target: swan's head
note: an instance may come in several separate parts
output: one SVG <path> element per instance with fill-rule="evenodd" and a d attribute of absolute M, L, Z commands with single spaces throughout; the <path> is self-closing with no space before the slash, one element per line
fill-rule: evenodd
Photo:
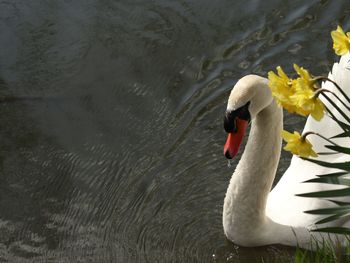
<path fill-rule="evenodd" d="M 262 77 L 255 75 L 247 75 L 239 80 L 233 88 L 230 94 L 228 101 L 227 108 L 224 120 L 224 127 L 228 135 L 228 137 L 224 147 L 224 154 L 229 159 L 233 158 L 237 153 L 249 122 L 255 118 L 260 112 L 272 102 L 272 98 L 270 90 L 268 87 L 268 80 Z"/>

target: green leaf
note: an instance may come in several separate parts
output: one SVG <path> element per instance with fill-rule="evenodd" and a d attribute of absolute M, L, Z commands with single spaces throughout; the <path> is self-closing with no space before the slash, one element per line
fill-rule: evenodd
<path fill-rule="evenodd" d="M 346 132 L 341 133 L 337 135 L 331 137 L 330 139 L 338 138 L 349 137 L 350 137 L 350 131 L 346 131 Z"/>
<path fill-rule="evenodd" d="M 324 94 L 323 95 L 334 108 L 336 110 L 337 110 L 340 115 L 349 123 L 350 123 L 350 119 L 348 115 L 347 117 L 347 113 L 346 115 L 342 110 L 334 101 Z M 345 125 L 350 126 L 346 124 L 336 118 L 334 114 L 332 114 L 333 119 L 341 126 L 345 124 Z M 327 111 L 330 113 L 332 112 Z"/>
<path fill-rule="evenodd" d="M 313 232 L 321 232 L 332 233 L 348 235 L 350 234 L 350 228 L 342 227 L 327 227 L 323 228 L 319 228 L 310 230 Z"/>
<path fill-rule="evenodd" d="M 330 145 L 325 145 L 325 147 L 334 151 L 340 152 L 341 153 L 350 154 L 350 148 L 340 146 Z"/>
<path fill-rule="evenodd" d="M 320 177 L 334 177 L 332 176 L 336 177 L 339 177 L 343 175 L 348 175 L 348 172 L 335 172 L 333 173 L 319 175 L 316 176 Z"/>
<path fill-rule="evenodd" d="M 346 212 L 341 212 L 343 213 L 338 213 L 334 215 L 329 216 L 320 220 L 315 223 L 316 224 L 322 224 L 334 221 L 340 218 L 348 215 L 350 213 Z"/>
<path fill-rule="evenodd" d="M 343 206 L 350 205 L 350 202 L 346 202 L 334 200 L 328 199 L 326 200 L 332 202 L 335 204 L 339 206 Z"/>
<path fill-rule="evenodd" d="M 321 176 L 323 177 L 311 179 L 303 182 L 306 183 L 323 183 L 330 184 L 341 185 L 350 186 L 350 179 L 340 178 L 339 177 L 341 176 Z"/>
<path fill-rule="evenodd" d="M 336 118 L 332 119 L 337 122 L 338 125 L 344 128 L 348 131 L 350 131 L 350 125 L 344 122 L 339 120 Z"/>
<path fill-rule="evenodd" d="M 329 208 L 325 208 L 310 210 L 304 211 L 304 213 L 320 215 L 330 214 L 343 213 L 350 213 L 350 205 L 346 206 L 334 207 Z"/>
<path fill-rule="evenodd" d="M 302 158 L 302 159 L 318 164 L 318 165 L 330 168 L 335 168 L 350 172 L 350 161 L 346 162 L 334 163 L 326 162 L 313 159 L 307 158 Z"/>
<path fill-rule="evenodd" d="M 333 113 L 328 110 L 329 113 L 331 118 L 345 131 L 343 132 L 349 132 L 350 130 L 350 125 L 347 124 L 337 119 Z"/>
<path fill-rule="evenodd" d="M 318 197 L 323 198 L 334 197 L 338 197 L 349 196 L 350 194 L 350 188 L 346 187 L 348 188 L 343 189 L 331 190 L 321 191 L 306 193 L 300 194 L 296 194 L 296 196 L 305 197 Z"/>

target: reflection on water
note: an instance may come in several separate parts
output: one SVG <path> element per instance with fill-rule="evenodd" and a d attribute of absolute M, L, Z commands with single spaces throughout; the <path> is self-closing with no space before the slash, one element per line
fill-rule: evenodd
<path fill-rule="evenodd" d="M 223 198 L 234 166 L 229 169 L 221 151 L 225 136 L 222 126 L 222 119 L 228 92 L 238 78 L 249 73 L 264 74 L 279 64 L 290 69 L 291 61 L 310 68 L 317 73 L 328 71 L 333 61 L 329 32 L 340 22 L 346 29 L 350 26 L 346 19 L 350 12 L 350 5 L 345 1 L 296 1 L 292 2 L 268 1 L 182 1 L 98 1 L 94 0 L 74 1 L 45 1 L 1 0 L 0 5 L 0 97 L 23 98 L 19 100 L 6 100 L 0 104 L 0 257 L 1 261 L 30 260 L 46 262 L 259 262 L 274 262 L 293 254 L 293 249 L 277 246 L 258 248 L 240 248 L 227 241 L 223 234 L 221 223 Z M 286 117 L 286 126 L 296 128 L 302 127 L 303 119 Z M 288 164 L 289 156 L 284 155 L 279 170 L 280 175 Z"/>

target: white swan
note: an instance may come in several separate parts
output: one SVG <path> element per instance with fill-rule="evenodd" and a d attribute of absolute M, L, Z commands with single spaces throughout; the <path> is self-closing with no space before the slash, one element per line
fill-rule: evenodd
<path fill-rule="evenodd" d="M 225 145 L 225 153 L 229 158 L 235 155 L 242 139 L 247 121 L 251 119 L 251 128 L 244 152 L 231 178 L 225 198 L 223 212 L 223 225 L 226 236 L 236 244 L 244 246 L 258 246 L 272 244 L 280 244 L 310 248 L 312 240 L 309 228 L 321 217 L 304 213 L 305 210 L 334 206 L 331 202 L 314 198 L 304 198 L 295 196 L 295 194 L 336 188 L 341 186 L 301 182 L 315 177 L 315 175 L 334 171 L 311 163 L 294 156 L 289 167 L 275 188 L 270 192 L 280 156 L 281 146 L 281 137 L 280 133 L 283 127 L 283 116 L 282 109 L 277 106 L 271 95 L 267 79 L 254 75 L 248 75 L 239 80 L 232 90 L 228 102 L 225 123 L 225 129 L 231 132 Z M 349 95 L 350 91 L 350 54 L 341 57 L 339 64 L 335 63 L 329 77 L 339 84 Z M 303 131 L 313 131 L 318 132 L 328 137 L 341 133 L 340 127 L 326 115 L 319 123 L 309 117 Z M 335 242 L 341 241 L 346 245 L 346 241 L 342 236 L 323 234 L 313 232 L 312 237 L 320 241 L 327 240 Z M 316 151 L 324 151 L 323 145 L 326 143 L 315 136 L 307 137 L 312 143 Z M 349 156 L 341 155 L 328 155 L 323 157 L 329 161 L 349 160 Z M 338 226 L 349 225 L 350 219 L 346 218 L 333 223 Z M 321 86 L 336 92 L 332 84 L 328 82 Z M 349 140 L 346 138 L 339 141 L 343 145 L 350 145 Z"/>

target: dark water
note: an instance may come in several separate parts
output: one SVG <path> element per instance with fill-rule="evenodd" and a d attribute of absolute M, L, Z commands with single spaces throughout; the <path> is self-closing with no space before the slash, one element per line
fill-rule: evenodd
<path fill-rule="evenodd" d="M 226 98 L 231 87 L 241 76 L 250 73 L 263 74 L 279 65 L 291 70 L 292 61 L 309 68 L 314 73 L 327 72 L 334 60 L 329 32 L 339 23 L 346 29 L 350 28 L 350 4 L 348 0 L 339 1 L 259 1 L 255 0 L 227 1 L 191 1 L 35 0 L 0 0 L 0 96 L 7 99 L 0 106 L 0 261 L 71 262 L 256 262 L 277 262 L 284 257 L 283 262 L 294 253 L 292 249 L 276 246 L 260 248 L 240 248 L 227 241 L 224 236 L 221 223 L 223 199 L 233 167 L 228 168 L 222 150 L 226 135 L 222 127 Z M 301 128 L 304 120 L 289 116 L 285 121 L 289 128 Z M 284 155 L 279 173 L 283 172 L 290 156 Z"/>

